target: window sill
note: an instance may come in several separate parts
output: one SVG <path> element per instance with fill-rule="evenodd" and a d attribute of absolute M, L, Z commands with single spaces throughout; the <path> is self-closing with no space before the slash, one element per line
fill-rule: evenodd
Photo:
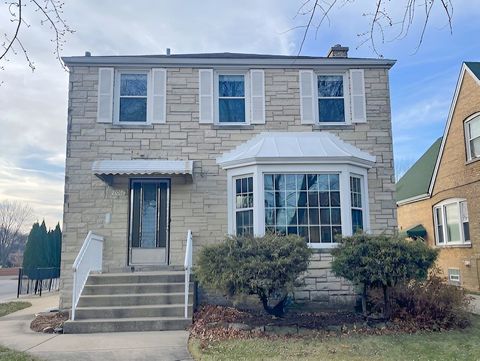
<path fill-rule="evenodd" d="M 151 129 L 155 128 L 153 124 L 135 124 L 129 123 L 125 124 L 117 123 L 113 123 L 113 127 L 118 128 L 132 129 L 133 128 Z"/>
<path fill-rule="evenodd" d="M 243 125 L 235 124 L 237 125 L 230 125 L 226 124 L 226 125 L 215 124 L 214 126 L 213 124 L 213 129 L 218 130 L 222 129 L 229 130 L 253 130 L 255 126 L 247 124 Z"/>
<path fill-rule="evenodd" d="M 440 245 L 436 244 L 436 248 L 444 249 L 453 248 L 472 248 L 472 243 L 470 242 L 467 243 L 455 244 Z"/>
<path fill-rule="evenodd" d="M 326 129 L 331 130 L 354 130 L 355 128 L 355 126 L 351 124 L 345 124 L 347 123 L 339 124 L 335 124 L 329 123 L 331 124 L 314 124 L 312 127 L 313 130 L 322 130 Z"/>
<path fill-rule="evenodd" d="M 473 159 L 467 160 L 465 164 L 467 165 L 480 161 L 480 157 L 478 157 Z"/>

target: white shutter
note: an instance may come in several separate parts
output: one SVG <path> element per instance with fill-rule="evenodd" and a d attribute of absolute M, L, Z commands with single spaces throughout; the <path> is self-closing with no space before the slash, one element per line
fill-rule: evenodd
<path fill-rule="evenodd" d="M 251 70 L 250 72 L 251 88 L 250 86 L 251 98 L 251 117 L 250 124 L 265 124 L 265 101 L 264 78 L 264 70 Z"/>
<path fill-rule="evenodd" d="M 314 124 L 316 119 L 315 115 L 314 82 L 314 72 L 311 70 L 299 70 L 300 88 L 300 99 L 301 121 L 302 124 Z"/>
<path fill-rule="evenodd" d="M 365 89 L 364 82 L 364 69 L 350 69 L 351 103 L 352 123 L 362 123 L 367 121 L 366 114 Z"/>
<path fill-rule="evenodd" d="M 166 123 L 166 78 L 167 74 L 166 69 L 153 68 L 152 71 L 152 94 L 151 98 L 152 102 L 151 113 L 151 123 Z"/>
<path fill-rule="evenodd" d="M 113 94 L 114 72 L 114 68 L 99 68 L 98 83 L 98 90 L 97 113 L 97 123 L 112 123 L 113 115 Z"/>
<path fill-rule="evenodd" d="M 213 123 L 213 69 L 200 69 L 199 72 L 199 123 Z"/>

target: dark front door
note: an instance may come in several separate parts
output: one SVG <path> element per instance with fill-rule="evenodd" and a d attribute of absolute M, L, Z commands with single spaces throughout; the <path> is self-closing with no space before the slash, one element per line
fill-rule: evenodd
<path fill-rule="evenodd" d="M 133 265 L 145 265 L 168 264 L 169 229 L 169 210 L 170 180 L 131 180 L 130 208 L 130 228 L 129 251 L 129 263 Z"/>

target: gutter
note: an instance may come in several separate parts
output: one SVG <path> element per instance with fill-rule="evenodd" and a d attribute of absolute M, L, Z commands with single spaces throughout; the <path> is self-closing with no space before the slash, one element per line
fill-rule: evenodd
<path fill-rule="evenodd" d="M 425 193 L 420 195 L 419 195 L 402 200 L 396 202 L 397 206 L 401 206 L 407 204 L 412 203 L 430 198 L 430 194 L 429 193 Z"/>

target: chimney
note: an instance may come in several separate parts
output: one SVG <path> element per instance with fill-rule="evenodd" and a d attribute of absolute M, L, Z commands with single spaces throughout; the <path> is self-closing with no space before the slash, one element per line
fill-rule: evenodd
<path fill-rule="evenodd" d="M 91 56 L 91 52 L 87 51 L 86 50 L 85 55 L 86 57 L 90 57 Z"/>
<path fill-rule="evenodd" d="M 166 48 L 166 54 L 168 57 L 171 53 L 171 49 L 170 48 Z"/>
<path fill-rule="evenodd" d="M 337 44 L 332 47 L 331 47 L 327 56 L 329 58 L 347 58 L 348 56 L 348 52 L 349 48 L 347 47 L 343 47 L 339 44 Z"/>

